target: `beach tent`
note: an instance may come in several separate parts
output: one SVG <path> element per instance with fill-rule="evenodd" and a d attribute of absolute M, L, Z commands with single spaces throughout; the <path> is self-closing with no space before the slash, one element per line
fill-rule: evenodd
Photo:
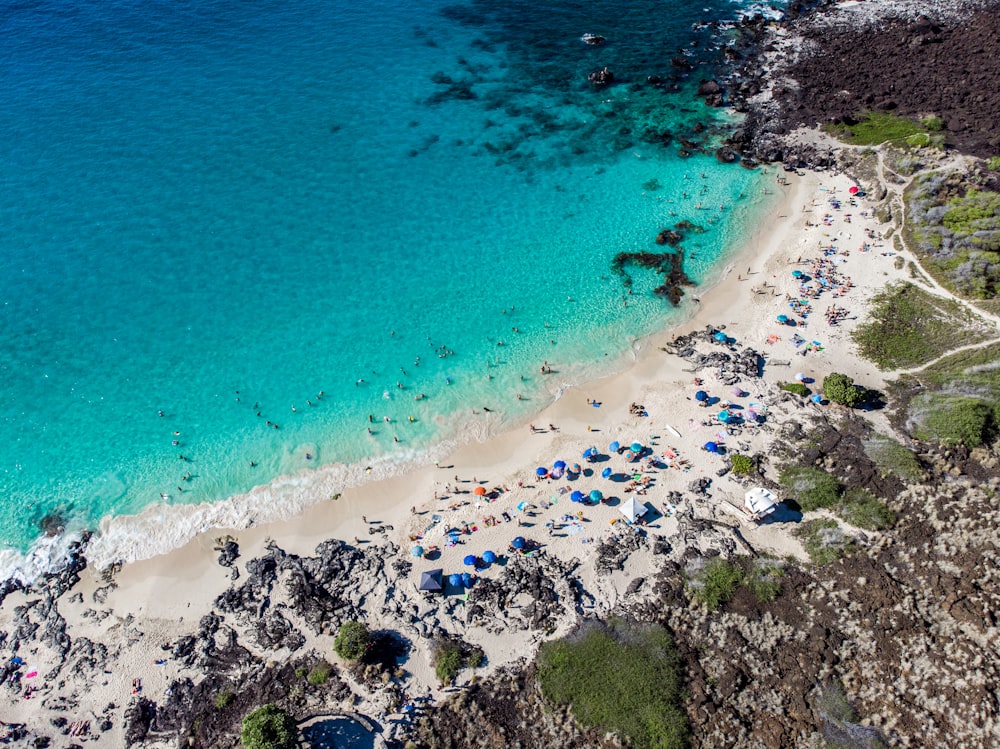
<path fill-rule="evenodd" d="M 647 510 L 644 504 L 633 497 L 622 504 L 619 509 L 629 522 L 634 522 L 639 518 L 646 514 Z"/>
<path fill-rule="evenodd" d="M 443 569 L 436 569 L 427 571 L 421 574 L 419 586 L 420 591 L 441 592 L 443 589 Z"/>
<path fill-rule="evenodd" d="M 776 497 L 772 492 L 764 488 L 758 487 L 750 490 L 745 494 L 744 509 L 752 516 L 754 520 L 759 520 L 775 511 L 777 506 Z"/>
<path fill-rule="evenodd" d="M 493 564 L 497 561 L 497 557 L 495 553 L 491 550 L 487 550 L 482 554 L 482 559 L 485 563 L 489 564 Z"/>

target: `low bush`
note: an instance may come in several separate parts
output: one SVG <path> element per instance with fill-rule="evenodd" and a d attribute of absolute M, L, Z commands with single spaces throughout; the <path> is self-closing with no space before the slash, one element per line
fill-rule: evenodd
<path fill-rule="evenodd" d="M 760 603 L 766 603 L 774 600 L 780 593 L 782 589 L 781 579 L 784 575 L 784 571 L 778 562 L 771 560 L 759 560 L 752 565 L 744 580 L 745 585 Z"/>
<path fill-rule="evenodd" d="M 872 531 L 882 530 L 892 526 L 895 522 L 895 515 L 884 503 L 867 490 L 862 488 L 853 488 L 846 491 L 836 509 L 836 514 L 846 522 L 856 527 Z"/>
<path fill-rule="evenodd" d="M 794 394 L 799 396 L 806 397 L 811 394 L 811 390 L 806 385 L 796 382 L 791 383 L 786 383 L 778 385 L 780 389 Z"/>
<path fill-rule="evenodd" d="M 800 524 L 793 532 L 802 542 L 805 549 L 813 563 L 820 565 L 831 563 L 842 556 L 850 547 L 853 543 L 852 539 L 844 534 L 836 520 L 825 518 L 806 521 Z"/>
<path fill-rule="evenodd" d="M 213 702 L 214 706 L 218 709 L 223 709 L 229 706 L 235 698 L 235 696 L 232 692 L 224 691 L 219 693 L 214 697 Z"/>
<path fill-rule="evenodd" d="M 268 704 L 247 715 L 242 721 L 241 741 L 245 749 L 298 749 L 298 731 L 296 722 L 293 717 L 273 704 Z"/>
<path fill-rule="evenodd" d="M 755 462 L 751 457 L 736 453 L 730 456 L 732 470 L 734 474 L 743 475 L 747 475 L 755 472 Z"/>
<path fill-rule="evenodd" d="M 992 440 L 996 432 L 994 410 L 988 403 L 973 397 L 943 395 L 926 399 L 914 404 L 913 419 L 918 425 L 915 431 L 918 438 L 931 441 L 936 441 L 948 446 L 963 445 L 970 448 L 979 446 Z"/>
<path fill-rule="evenodd" d="M 459 639 L 441 638 L 436 643 L 432 659 L 437 677 L 442 684 L 452 684 L 463 668 L 477 668 L 485 664 L 485 652 L 477 646 L 470 645 Z"/>
<path fill-rule="evenodd" d="M 803 511 L 811 511 L 823 508 L 832 508 L 838 501 L 842 492 L 842 487 L 839 481 L 833 476 L 819 468 L 809 467 L 786 466 L 779 474 L 779 481 L 789 495 L 796 500 Z"/>
<path fill-rule="evenodd" d="M 702 566 L 696 567 L 688 570 L 688 586 L 694 598 L 704 603 L 709 610 L 714 610 L 731 599 L 744 579 L 745 575 L 743 568 L 734 562 L 716 556 Z"/>
<path fill-rule="evenodd" d="M 551 702 L 569 706 L 577 720 L 585 727 L 616 733 L 637 749 L 680 749 L 688 745 L 688 725 L 685 713 L 681 661 L 668 631 L 657 624 L 629 624 L 614 620 L 607 623 L 589 621 L 565 638 L 544 643 L 538 653 L 538 676 L 543 695 Z"/>
<path fill-rule="evenodd" d="M 323 661 L 314 666 L 308 673 L 306 678 L 309 684 L 313 686 L 318 686 L 324 684 L 328 679 L 332 671 L 332 665 Z"/>
<path fill-rule="evenodd" d="M 891 438 L 880 435 L 877 435 L 864 443 L 864 451 L 876 464 L 882 473 L 894 475 L 904 480 L 917 481 L 923 477 L 923 471 L 917 458 L 913 452 Z"/>

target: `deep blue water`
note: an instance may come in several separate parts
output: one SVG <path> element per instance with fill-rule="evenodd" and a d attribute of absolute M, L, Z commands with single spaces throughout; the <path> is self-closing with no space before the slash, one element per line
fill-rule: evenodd
<path fill-rule="evenodd" d="M 710 71 L 727 31 L 698 24 L 733 17 L 741 6 L 728 1 L 504 2 L 288 2 L 44 0 L 0 5 L 0 420 L 0 549 L 27 550 L 47 516 L 76 529 L 150 506 L 222 500 L 277 477 L 331 463 L 377 462 L 376 476 L 442 442 L 500 428 L 544 406 L 562 386 L 609 370 L 634 341 L 680 314 L 649 292 L 661 279 L 639 271 L 625 307 L 623 279 L 609 271 L 616 252 L 654 250 L 657 232 L 687 218 L 707 231 L 685 236 L 686 270 L 705 283 L 756 218 L 756 172 L 718 164 L 709 152 L 726 113 L 704 107 L 690 92 Z M 586 74 L 606 64 L 616 75 L 615 85 L 595 90 Z M 684 53 L 697 69 L 678 77 L 669 60 Z M 682 158 L 680 139 L 694 139 L 709 151 Z M 590 47 L 579 38 L 586 32 L 603 34 L 608 43 Z M 544 360 L 557 371 L 538 374 Z"/>

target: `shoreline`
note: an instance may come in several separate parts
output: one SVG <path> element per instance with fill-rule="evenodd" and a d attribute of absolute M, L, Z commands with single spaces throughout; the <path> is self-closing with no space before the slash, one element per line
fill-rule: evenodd
<path fill-rule="evenodd" d="M 760 229 L 730 246 L 718 260 L 719 272 L 709 285 L 689 287 L 685 297 L 702 300 L 702 305 L 673 308 L 679 320 L 633 340 L 612 363 L 594 369 L 606 372 L 577 384 L 563 384 L 543 390 L 553 400 L 533 414 L 499 422 L 468 420 L 463 429 L 431 445 L 419 449 L 408 457 L 398 453 L 376 455 L 355 463 L 334 462 L 290 474 L 282 474 L 247 491 L 221 500 L 191 504 L 152 503 L 137 514 L 103 516 L 95 528 L 75 528 L 54 537 L 41 536 L 24 555 L 10 550 L 11 561 L 4 564 L 11 571 L 0 579 L 11 584 L 31 584 L 64 566 L 83 535 L 89 537 L 82 551 L 89 565 L 102 569 L 112 565 L 131 564 L 182 549 L 203 534 L 217 531 L 234 532 L 259 525 L 292 521 L 328 497 L 413 473 L 436 459 L 442 460 L 470 445 L 487 443 L 542 417 L 569 392 L 625 374 L 661 345 L 663 336 L 682 329 L 707 310 L 717 289 L 753 246 Z M 746 227 L 752 225 L 754 216 L 762 217 L 789 198 L 771 193 L 741 206 Z M 149 547 L 146 536 L 168 523 L 176 535 L 163 546 Z M 368 466 L 377 477 L 369 476 Z"/>
<path fill-rule="evenodd" d="M 366 529 L 361 517 L 377 517 L 394 526 L 406 520 L 412 494 L 430 496 L 446 477 L 444 471 L 458 469 L 462 473 L 485 474 L 498 465 L 525 464 L 541 449 L 549 453 L 555 441 L 553 434 L 535 434 L 536 439 L 524 441 L 522 424 L 482 441 L 468 442 L 442 454 L 440 470 L 428 465 L 411 465 L 409 469 L 385 478 L 344 485 L 337 500 L 319 499 L 290 516 L 242 527 L 216 525 L 199 531 L 186 543 L 167 552 L 124 563 L 115 580 L 123 588 L 133 585 L 140 587 L 152 580 L 167 581 L 175 577 L 167 571 L 191 569 L 190 555 L 212 555 L 215 537 L 237 535 L 244 558 L 263 554 L 268 538 L 280 539 L 287 552 L 309 555 L 318 543 L 333 536 L 344 540 L 363 536 Z M 588 392 L 587 398 L 603 402 L 599 417 L 590 420 L 589 426 L 607 430 L 610 426 L 611 414 L 640 397 L 650 379 L 663 375 L 666 362 L 659 348 L 673 335 L 686 334 L 726 315 L 741 282 L 732 278 L 732 271 L 745 260 L 751 262 L 765 243 L 777 244 L 792 228 L 785 223 L 769 229 L 761 228 L 731 255 L 717 282 L 697 296 L 702 300 L 686 321 L 638 340 L 633 348 L 635 358 L 625 369 L 590 382 L 565 388 L 560 396 L 531 419 L 540 423 L 568 421 L 575 429 L 588 427 L 587 412 L 569 401 Z M 802 177 L 797 177 L 780 197 L 778 210 L 789 219 L 795 219 L 794 200 L 806 190 Z M 282 477 L 239 498 L 249 500 L 296 477 Z M 210 572 L 217 565 L 211 556 L 203 566 Z M 184 575 L 182 585 L 189 586 L 192 578 Z M 209 511 L 215 504 L 193 506 Z M 83 577 L 96 570 L 90 564 Z M 92 580 L 93 589 L 99 587 L 98 581 Z"/>

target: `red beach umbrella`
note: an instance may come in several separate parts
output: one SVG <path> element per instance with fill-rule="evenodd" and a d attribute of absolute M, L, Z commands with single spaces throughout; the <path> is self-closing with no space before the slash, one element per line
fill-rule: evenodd
<path fill-rule="evenodd" d="M 859 191 L 859 187 L 857 186 L 851 186 L 849 189 L 849 193 L 852 195 L 856 195 Z"/>
<path fill-rule="evenodd" d="M 474 494 L 477 496 L 483 496 L 487 493 L 485 487 L 481 486 L 477 486 L 474 490 Z"/>

